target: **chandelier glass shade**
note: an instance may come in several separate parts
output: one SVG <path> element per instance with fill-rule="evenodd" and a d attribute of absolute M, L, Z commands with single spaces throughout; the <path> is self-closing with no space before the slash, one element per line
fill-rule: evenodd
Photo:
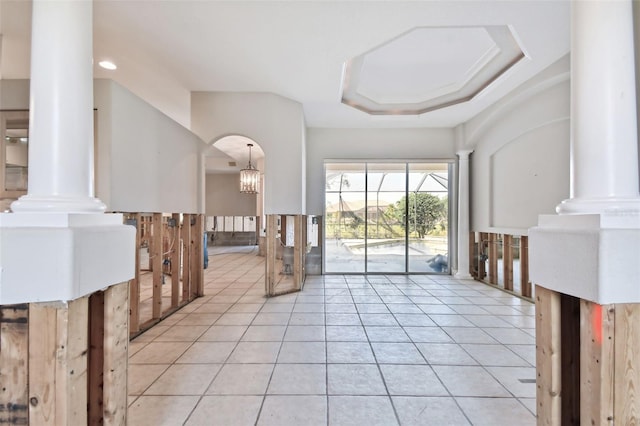
<path fill-rule="evenodd" d="M 250 194 L 257 194 L 259 189 L 260 173 L 251 163 L 251 149 L 254 144 L 246 144 L 249 148 L 249 161 L 248 166 L 240 170 L 240 192 Z"/>

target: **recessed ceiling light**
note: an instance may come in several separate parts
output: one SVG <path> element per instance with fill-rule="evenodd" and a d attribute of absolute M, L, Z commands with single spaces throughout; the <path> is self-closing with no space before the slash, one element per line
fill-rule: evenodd
<path fill-rule="evenodd" d="M 109 61 L 103 60 L 98 63 L 99 66 L 105 69 L 109 70 L 113 70 L 117 69 L 117 67 L 114 63 Z"/>

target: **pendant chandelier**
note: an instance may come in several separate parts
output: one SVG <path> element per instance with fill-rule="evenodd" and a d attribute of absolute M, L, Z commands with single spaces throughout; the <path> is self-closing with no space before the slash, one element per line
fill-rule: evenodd
<path fill-rule="evenodd" d="M 260 177 L 260 173 L 251 163 L 251 149 L 254 144 L 246 144 L 249 148 L 249 162 L 246 168 L 240 170 L 240 193 L 256 194 L 258 193 L 258 189 Z"/>

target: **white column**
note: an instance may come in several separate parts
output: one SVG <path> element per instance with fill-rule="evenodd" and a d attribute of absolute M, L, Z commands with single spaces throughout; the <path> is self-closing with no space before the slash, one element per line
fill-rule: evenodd
<path fill-rule="evenodd" d="M 30 117 L 28 185 L 28 194 L 12 204 L 12 210 L 16 212 L 44 212 L 94 213 L 105 211 L 105 205 L 93 196 L 93 127 L 92 0 L 33 0 L 32 31 Z"/>
<path fill-rule="evenodd" d="M 638 193 L 638 153 L 632 10 L 631 0 L 607 1 L 572 1 L 571 166 L 571 198 L 562 202 L 557 208 L 558 215 L 541 215 L 537 227 L 529 229 L 530 278 L 533 283 L 552 290 L 601 304 L 622 303 L 640 303 L 640 264 L 638 257 L 640 250 L 640 197 Z"/>
<path fill-rule="evenodd" d="M 458 267 L 454 278 L 463 279 L 473 279 L 469 273 L 469 236 L 470 230 L 469 201 L 469 156 L 473 150 L 461 150 L 457 152 L 459 158 L 458 165 L 458 255 L 457 263 Z"/>
<path fill-rule="evenodd" d="M 114 284 L 124 282 L 133 277 L 135 265 L 135 227 L 123 225 L 122 214 L 104 214 L 105 204 L 93 197 L 93 143 L 92 0 L 33 0 L 30 108 L 29 174 L 28 194 L 12 204 L 13 213 L 0 213 L 0 304 L 74 300 Z"/>
<path fill-rule="evenodd" d="M 640 212 L 640 197 L 638 187 L 638 157 L 636 101 L 634 61 L 632 2 L 628 0 L 614 1 L 572 1 L 571 102 L 571 198 L 562 202 L 557 208 L 558 213 L 565 214 L 616 212 Z"/>

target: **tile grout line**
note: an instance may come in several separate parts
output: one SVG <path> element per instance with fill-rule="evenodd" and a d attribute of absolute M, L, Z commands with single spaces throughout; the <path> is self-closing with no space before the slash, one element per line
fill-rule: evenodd
<path fill-rule="evenodd" d="M 280 355 L 284 341 L 285 336 L 290 323 L 294 308 L 292 308 L 291 312 L 289 312 L 289 317 L 286 326 L 284 334 L 282 336 L 278 350 L 278 352 L 273 362 L 273 368 L 270 375 L 265 388 L 264 393 L 255 421 L 254 426 L 257 426 L 262 414 L 262 413 L 268 394 L 269 387 L 275 373 L 276 368 L 278 364 L 278 359 Z M 268 303 L 269 298 L 267 297 L 263 307 Z M 295 300 L 294 302 L 294 306 L 295 308 Z M 297 300 L 297 294 L 296 297 Z"/>
<path fill-rule="evenodd" d="M 325 356 L 325 373 L 326 411 L 326 425 L 329 426 L 330 418 L 329 389 L 329 379 L 328 381 L 329 372 L 328 357 L 327 322 L 326 296 L 327 296 L 324 278 L 323 279 L 323 306 L 324 328 L 324 334 Z"/>
<path fill-rule="evenodd" d="M 386 396 L 388 399 L 394 414 L 397 424 L 401 425 L 400 417 L 398 413 L 390 393 L 387 383 L 376 355 L 369 337 L 369 335 L 360 315 L 360 313 L 357 313 L 365 333 L 365 335 L 376 364 L 377 369 L 380 376 L 386 392 Z M 381 299 L 387 309 L 388 310 L 387 304 Z M 374 287 L 374 291 L 379 295 L 376 289 Z"/>
<path fill-rule="evenodd" d="M 207 392 L 226 364 L 226 362 L 233 352 L 237 346 L 240 340 L 239 340 L 229 354 L 221 364 L 221 366 L 211 380 L 198 399 L 198 400 L 185 419 L 183 425 L 187 423 L 203 399 Z M 216 324 L 219 319 L 225 314 L 234 306 L 238 303 L 236 302 L 230 305 L 210 326 L 207 331 Z M 236 280 L 226 286 L 225 289 L 229 288 L 234 282 L 237 282 L 237 278 Z M 210 365 L 210 362 L 205 364 Z M 198 338 L 202 336 L 203 332 Z M 198 339 L 193 342 L 194 344 Z M 220 292 L 216 293 L 219 294 Z"/>

